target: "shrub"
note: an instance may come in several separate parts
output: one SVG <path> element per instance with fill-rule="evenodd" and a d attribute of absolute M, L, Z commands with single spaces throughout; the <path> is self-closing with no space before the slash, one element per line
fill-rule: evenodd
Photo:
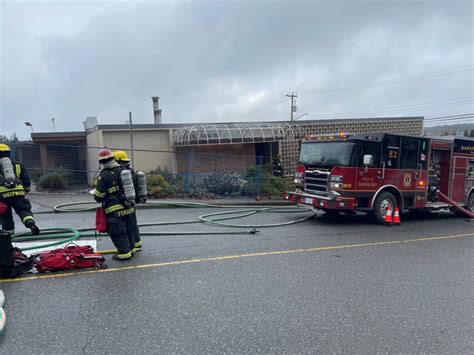
<path fill-rule="evenodd" d="M 166 195 L 167 192 L 169 188 L 169 184 L 168 183 L 164 178 L 163 176 L 159 175 L 153 175 L 149 174 L 146 176 L 147 182 L 148 195 L 157 197 Z"/>
<path fill-rule="evenodd" d="M 264 196 L 281 196 L 285 192 L 289 190 L 294 186 L 292 182 L 293 178 L 284 178 L 275 176 L 271 174 L 271 170 L 268 164 L 260 168 L 255 166 L 249 168 L 247 174 L 246 178 L 249 182 L 254 184 L 254 190 L 256 194 L 259 190 L 259 193 Z"/>
<path fill-rule="evenodd" d="M 247 184 L 247 180 L 241 175 L 237 173 L 214 173 L 204 180 L 204 187 L 210 192 L 214 194 L 222 195 L 227 196 L 241 196 Z"/>
<path fill-rule="evenodd" d="M 52 172 L 44 175 L 40 178 L 37 184 L 37 189 L 40 191 L 61 190 L 66 188 L 67 184 L 67 182 L 66 178 L 63 173 L 59 172 Z"/>

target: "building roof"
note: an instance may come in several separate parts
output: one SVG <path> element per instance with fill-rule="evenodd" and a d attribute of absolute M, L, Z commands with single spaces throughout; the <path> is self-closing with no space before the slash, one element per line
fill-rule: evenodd
<path fill-rule="evenodd" d="M 85 141 L 88 132 L 82 131 L 73 131 L 71 132 L 51 132 L 31 133 L 31 137 L 34 142 L 49 142 L 47 143 L 56 142 L 68 142 Z"/>
<path fill-rule="evenodd" d="M 363 121 L 367 122 L 394 121 L 410 121 L 419 120 L 423 121 L 424 117 L 417 116 L 413 117 L 384 117 L 372 118 L 330 119 L 318 120 L 280 121 L 250 122 L 221 122 L 199 123 L 147 124 L 133 124 L 133 130 L 173 130 L 173 140 L 175 145 L 202 144 L 213 144 L 243 142 L 253 142 L 276 141 L 288 136 L 301 136 L 301 126 L 313 125 L 341 123 L 350 123 Z M 95 126 L 85 131 L 59 132 L 48 132 L 32 133 L 31 136 L 34 142 L 72 142 L 84 140 L 90 131 L 128 131 L 131 125 L 126 124 L 104 124 Z"/>
<path fill-rule="evenodd" d="M 287 120 L 283 121 L 269 121 L 257 122 L 253 121 L 249 122 L 214 122 L 192 123 L 177 123 L 145 124 L 133 124 L 133 129 L 172 129 L 204 125 L 204 126 L 211 125 L 217 126 L 236 125 L 246 125 L 265 124 L 269 125 L 274 124 L 287 124 L 302 125 L 315 124 L 336 123 L 334 122 L 343 123 L 358 122 L 362 120 L 367 121 L 408 120 L 406 121 L 421 120 L 425 118 L 421 116 L 415 116 L 413 117 L 392 117 L 362 118 L 341 119 L 333 118 L 335 119 L 312 120 L 300 120 L 292 122 Z M 129 124 L 101 124 L 94 127 L 94 130 L 101 130 L 105 131 L 110 130 L 129 130 L 130 126 Z"/>

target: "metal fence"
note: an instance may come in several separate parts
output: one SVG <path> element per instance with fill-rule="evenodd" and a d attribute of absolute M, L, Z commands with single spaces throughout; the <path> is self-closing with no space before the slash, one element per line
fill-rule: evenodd
<path fill-rule="evenodd" d="M 268 185 L 276 184 L 271 179 L 283 180 L 272 175 L 272 158 L 263 156 L 256 156 L 245 154 L 241 155 L 218 153 L 206 153 L 190 151 L 168 151 L 134 150 L 134 169 L 146 171 L 147 175 L 149 192 L 155 197 L 253 197 L 264 194 L 268 194 Z M 64 192 L 83 192 L 89 190 L 94 184 L 94 179 L 100 170 L 97 156 L 99 151 L 103 147 L 92 147 L 68 144 L 39 144 L 32 142 L 9 143 L 12 149 L 12 156 L 21 162 L 28 171 L 33 183 L 33 190 L 49 192 L 53 191 Z M 112 150 L 128 150 L 118 147 L 108 147 Z M 284 189 L 281 185 L 280 190 Z"/>

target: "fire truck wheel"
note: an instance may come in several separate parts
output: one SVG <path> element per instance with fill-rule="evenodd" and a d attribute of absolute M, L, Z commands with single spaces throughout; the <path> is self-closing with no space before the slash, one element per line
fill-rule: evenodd
<path fill-rule="evenodd" d="M 373 209 L 371 215 L 372 218 L 376 223 L 383 224 L 385 223 L 385 219 L 386 213 L 389 207 L 393 214 L 395 208 L 397 205 L 397 201 L 394 195 L 388 191 L 384 191 L 378 195 L 374 202 Z"/>
<path fill-rule="evenodd" d="M 471 212 L 474 213 L 474 192 L 471 192 L 471 193 L 467 201 L 466 209 Z"/>

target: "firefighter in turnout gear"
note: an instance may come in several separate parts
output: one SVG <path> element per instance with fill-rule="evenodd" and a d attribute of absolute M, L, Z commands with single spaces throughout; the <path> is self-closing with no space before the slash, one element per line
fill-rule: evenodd
<path fill-rule="evenodd" d="M 0 218 L 2 225 L 2 229 L 12 235 L 15 233 L 15 226 L 13 218 L 12 209 L 13 208 L 25 226 L 31 230 L 32 234 L 37 235 L 41 232 L 35 223 L 34 217 L 31 211 L 32 206 L 30 202 L 25 196 L 30 190 L 31 182 L 27 171 L 22 164 L 11 158 L 11 150 L 9 146 L 5 144 L 0 144 L 0 204 L 4 212 L 0 214 Z"/>
<path fill-rule="evenodd" d="M 127 155 L 125 151 L 118 150 L 114 152 L 114 157 L 115 159 L 122 169 L 130 171 L 132 176 L 134 188 L 137 193 L 138 191 L 137 174 L 130 166 L 130 160 Z M 136 211 L 130 216 L 136 226 L 134 233 L 134 239 L 135 243 L 132 252 L 140 251 L 142 247 L 139 229 L 136 216 Z M 136 203 L 143 203 L 146 201 L 139 198 L 138 193 L 136 196 Z"/>
<path fill-rule="evenodd" d="M 99 153 L 98 159 L 103 168 L 98 176 L 96 189 L 94 193 L 94 197 L 97 202 L 101 202 L 107 217 L 107 232 L 110 236 L 117 250 L 117 254 L 112 257 L 116 260 L 129 260 L 132 256 L 132 252 L 135 246 L 135 241 L 134 236 L 136 225 L 135 220 L 132 216 L 135 212 L 133 205 L 125 197 L 125 193 L 123 184 L 121 180 L 121 168 L 115 160 L 112 152 L 108 149 L 102 149 Z"/>

